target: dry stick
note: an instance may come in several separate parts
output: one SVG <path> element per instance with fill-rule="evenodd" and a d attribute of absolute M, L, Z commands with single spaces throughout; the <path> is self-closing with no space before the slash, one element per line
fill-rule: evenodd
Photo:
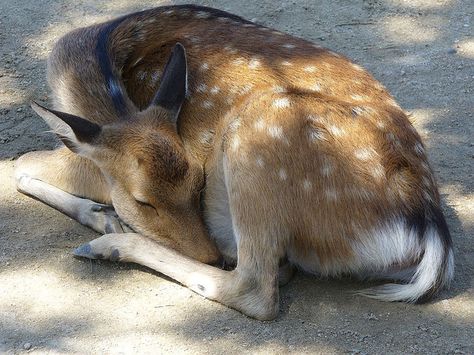
<path fill-rule="evenodd" d="M 346 23 L 336 24 L 335 27 L 351 26 L 366 25 L 374 25 L 377 23 L 373 22 L 352 22 L 350 23 Z"/>

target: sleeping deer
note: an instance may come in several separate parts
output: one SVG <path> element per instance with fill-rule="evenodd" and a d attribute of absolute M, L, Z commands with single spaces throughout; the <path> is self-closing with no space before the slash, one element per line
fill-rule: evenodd
<path fill-rule="evenodd" d="M 279 309 L 279 284 L 288 281 L 295 267 L 320 276 L 352 275 L 396 281 L 361 292 L 367 296 L 387 301 L 415 302 L 428 299 L 449 283 L 453 276 L 453 255 L 450 235 L 440 207 L 440 198 L 422 141 L 406 115 L 381 84 L 366 71 L 343 56 L 305 41 L 212 8 L 187 5 L 162 7 L 135 13 L 101 24 L 73 31 L 59 40 L 48 61 L 48 80 L 54 95 L 55 111 L 33 103 L 33 107 L 65 144 L 54 151 L 31 152 L 18 159 L 16 174 L 18 190 L 46 203 L 105 235 L 75 249 L 74 255 L 142 264 L 168 276 L 198 293 L 260 320 L 274 319 Z M 214 267 L 223 260 L 234 269 Z"/>

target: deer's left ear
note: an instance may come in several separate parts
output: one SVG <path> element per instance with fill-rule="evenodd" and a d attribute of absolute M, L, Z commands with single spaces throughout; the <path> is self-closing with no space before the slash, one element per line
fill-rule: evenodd
<path fill-rule="evenodd" d="M 165 67 L 159 88 L 152 102 L 152 105 L 158 105 L 170 111 L 171 115 L 171 120 L 176 123 L 180 110 L 186 96 L 187 90 L 187 65 L 185 48 L 178 42 L 173 49 L 170 57 Z"/>
<path fill-rule="evenodd" d="M 32 101 L 31 106 L 34 111 L 45 120 L 46 123 L 51 127 L 53 131 L 71 151 L 78 153 L 81 151 L 80 147 L 87 143 L 91 144 L 101 133 L 101 127 L 96 124 L 78 116 L 59 111 L 48 109 Z"/>

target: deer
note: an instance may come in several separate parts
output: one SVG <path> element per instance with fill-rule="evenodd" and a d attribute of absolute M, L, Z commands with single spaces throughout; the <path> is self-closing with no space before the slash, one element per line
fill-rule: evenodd
<path fill-rule="evenodd" d="M 104 235 L 73 250 L 76 257 L 136 263 L 160 272 L 195 292 L 259 320 L 271 320 L 279 315 L 279 286 L 289 281 L 296 269 L 322 277 L 351 276 L 389 281 L 358 293 L 381 301 L 425 302 L 449 285 L 455 269 L 451 236 L 441 208 L 437 185 L 423 142 L 408 117 L 383 85 L 363 68 L 342 55 L 312 43 L 216 9 L 191 5 L 157 7 L 73 31 L 58 40 L 48 60 L 48 81 L 54 97 L 54 110 L 33 102 L 32 109 L 45 120 L 63 144 L 55 150 L 30 152 L 17 159 L 15 176 L 18 190 L 43 202 Z"/>

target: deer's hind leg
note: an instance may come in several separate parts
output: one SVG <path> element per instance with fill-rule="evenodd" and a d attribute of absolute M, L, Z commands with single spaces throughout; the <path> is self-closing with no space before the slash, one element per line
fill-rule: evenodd
<path fill-rule="evenodd" d="M 82 157 L 72 152 L 65 147 L 50 151 L 36 151 L 27 153 L 21 156 L 16 163 L 15 177 L 18 182 L 21 177 L 25 176 L 45 182 L 73 195 L 106 204 L 110 203 L 110 194 L 108 185 L 103 175 L 98 167 L 90 160 Z"/>
<path fill-rule="evenodd" d="M 24 155 L 17 160 L 15 175 L 18 191 L 33 197 L 65 214 L 83 224 L 101 233 L 119 232 L 130 230 L 120 221 L 112 206 L 101 203 L 110 203 L 109 188 L 102 174 L 93 162 L 79 156 L 65 148 L 60 148 L 56 150 L 31 152 Z"/>

